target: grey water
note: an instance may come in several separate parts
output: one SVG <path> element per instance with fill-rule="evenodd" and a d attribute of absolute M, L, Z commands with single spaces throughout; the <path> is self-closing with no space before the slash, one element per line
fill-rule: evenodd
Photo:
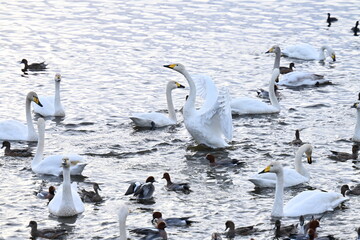
<path fill-rule="evenodd" d="M 306 166 L 311 176 L 310 182 L 301 187 L 285 190 L 285 202 L 298 193 L 310 187 L 330 191 L 339 191 L 341 184 L 353 185 L 359 182 L 359 163 L 334 161 L 329 159 L 330 150 L 351 152 L 356 113 L 350 107 L 356 101 L 360 86 L 359 56 L 360 40 L 350 30 L 360 16 L 358 1 L 339 0 L 327 1 L 274 1 L 191 0 L 183 1 L 119 1 L 107 0 L 65 1 L 44 0 L 26 1 L 21 0 L 1 2 L 0 33 L 1 58 L 0 65 L 0 120 L 15 119 L 25 122 L 25 97 L 28 91 L 35 91 L 40 95 L 52 95 L 54 91 L 54 74 L 62 73 L 61 95 L 66 114 L 64 119 L 46 118 L 45 154 L 77 153 L 86 157 L 88 164 L 83 172 L 84 178 L 74 178 L 80 188 L 91 189 L 91 182 L 99 182 L 105 202 L 98 204 L 85 203 L 85 212 L 76 218 L 60 219 L 49 214 L 45 201 L 37 199 L 33 193 L 43 186 L 60 185 L 62 178 L 37 175 L 31 171 L 30 158 L 0 157 L 0 239 L 26 239 L 30 237 L 29 220 L 36 220 L 40 227 L 63 227 L 69 230 L 66 239 L 115 239 L 119 237 L 117 209 L 120 203 L 128 204 L 130 211 L 127 221 L 127 229 L 151 226 L 152 211 L 161 211 L 164 217 L 191 216 L 196 223 L 186 228 L 166 228 L 170 239 L 210 239 L 211 232 L 224 232 L 226 220 L 234 220 L 236 227 L 254 225 L 258 231 L 252 235 L 235 239 L 273 239 L 273 221 L 270 216 L 274 195 L 274 189 L 257 190 L 247 179 L 275 160 L 292 167 L 296 148 L 288 143 L 294 139 L 295 130 L 300 129 L 302 140 L 313 145 L 313 164 Z M 337 62 L 295 61 L 296 69 L 325 75 L 333 84 L 324 86 L 295 89 L 281 87 L 281 110 L 279 114 L 264 116 L 237 116 L 233 118 L 234 136 L 229 148 L 217 150 L 198 147 L 186 130 L 179 109 L 183 106 L 188 89 L 174 91 L 173 96 L 179 122 L 176 126 L 153 130 L 135 128 L 128 116 L 133 112 L 166 111 L 165 87 L 168 80 L 174 80 L 186 85 L 184 76 L 161 66 L 172 63 L 183 63 L 191 74 L 205 74 L 211 76 L 218 87 L 228 86 L 232 97 L 250 96 L 255 98 L 257 88 L 267 88 L 275 56 L 264 53 L 275 44 L 282 47 L 303 42 L 308 43 L 320 48 L 324 43 L 332 46 L 337 56 Z M 319 236 L 332 234 L 341 239 L 355 239 L 360 216 L 359 197 L 350 197 L 344 208 L 326 213 L 318 230 Z M 144 181 L 150 174 L 156 178 L 155 203 L 149 206 L 138 203 L 123 195 L 131 181 Z M 189 182 L 193 191 L 188 195 L 165 191 L 163 172 L 169 172 L 175 182 Z M 221 159 L 233 158 L 243 161 L 245 165 L 235 168 L 212 168 L 204 157 L 209 152 Z M 20 61 L 25 58 L 32 62 L 47 61 L 47 71 L 22 73 Z M 328 11 L 340 20 L 327 27 L 326 20 Z M 297 222 L 297 218 L 285 218 L 281 220 L 286 225 Z M 14 142 L 12 146 L 19 148 L 27 146 L 25 142 Z M 281 58 L 281 66 L 288 65 L 293 59 Z M 130 234 L 128 238 L 137 239 L 141 237 Z M 36 144 L 29 144 L 35 153 Z"/>

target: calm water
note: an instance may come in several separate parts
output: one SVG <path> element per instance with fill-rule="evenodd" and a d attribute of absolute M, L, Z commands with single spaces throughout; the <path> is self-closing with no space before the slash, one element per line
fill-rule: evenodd
<path fill-rule="evenodd" d="M 31 158 L 0 157 L 0 237 L 7 239 L 27 239 L 30 235 L 27 225 L 30 220 L 37 220 L 40 227 L 62 226 L 70 230 L 67 239 L 116 239 L 119 235 L 116 209 L 121 202 L 128 204 L 131 211 L 127 220 L 128 229 L 150 226 L 151 214 L 154 210 L 162 210 L 164 217 L 192 216 L 198 223 L 188 228 L 168 228 L 169 239 L 209 239 L 212 232 L 225 230 L 225 220 L 233 220 L 237 226 L 256 225 L 258 232 L 250 237 L 257 239 L 273 239 L 273 223 L 270 217 L 274 193 L 273 189 L 257 191 L 247 179 L 275 159 L 292 166 L 296 148 L 288 144 L 294 137 L 295 129 L 301 129 L 301 139 L 314 145 L 313 164 L 307 167 L 312 175 L 308 186 L 337 192 L 341 185 L 346 183 L 353 185 L 359 181 L 359 166 L 351 162 L 334 162 L 327 157 L 331 150 L 351 151 L 351 139 L 355 124 L 355 110 L 349 108 L 358 97 L 360 73 L 358 69 L 359 37 L 354 37 L 350 31 L 359 17 L 358 1 L 240 1 L 207 1 L 195 0 L 166 2 L 162 1 L 51 1 L 8 1 L 1 4 L 2 9 L 0 39 L 2 61 L 0 61 L 1 77 L 0 100 L 1 120 L 15 118 L 25 122 L 24 97 L 32 89 L 40 95 L 51 95 L 54 90 L 54 74 L 60 72 L 63 77 L 61 84 L 62 100 L 67 114 L 64 120 L 47 119 L 45 154 L 78 153 L 86 156 L 89 163 L 84 172 L 85 179 L 77 179 L 81 188 L 91 188 L 91 181 L 100 183 L 105 201 L 99 205 L 86 204 L 86 211 L 75 219 L 62 220 L 49 215 L 46 202 L 36 198 L 32 193 L 39 189 L 44 179 L 46 186 L 60 184 L 61 178 L 39 176 L 33 173 L 30 166 Z M 234 137 L 230 147 L 224 150 L 198 149 L 186 130 L 180 112 L 178 126 L 151 131 L 135 129 L 128 117 L 131 112 L 166 111 L 165 88 L 167 80 L 176 80 L 186 85 L 186 80 L 179 74 L 162 67 L 163 64 L 182 62 L 190 73 L 203 73 L 212 76 L 217 86 L 229 86 L 232 96 L 255 96 L 255 90 L 260 87 L 266 88 L 271 74 L 274 56 L 264 54 L 274 43 L 283 47 L 300 42 L 307 42 L 318 47 L 327 42 L 337 53 L 337 62 L 326 63 L 294 61 L 298 69 L 324 74 L 334 84 L 321 87 L 297 89 L 282 88 L 281 113 L 277 115 L 257 117 L 233 117 Z M 321 221 L 320 235 L 333 234 L 341 239 L 355 239 L 355 228 L 359 227 L 360 199 L 352 196 L 345 208 L 325 215 Z M 144 180 L 150 174 L 156 177 L 155 205 L 142 205 L 129 200 L 124 193 L 132 180 Z M 247 162 L 243 167 L 234 169 L 210 168 L 204 157 L 210 151 L 219 158 L 234 158 Z M 170 173 L 174 181 L 190 181 L 193 193 L 186 195 L 166 191 L 161 176 L 166 170 Z M 32 62 L 45 60 L 49 65 L 49 70 L 36 74 L 22 75 L 20 62 L 23 57 Z M 175 109 L 181 109 L 188 89 L 174 91 Z M 306 188 L 286 189 L 285 202 Z M 328 28 L 325 21 L 327 11 L 340 20 Z M 284 224 L 296 223 L 298 219 L 284 218 Z M 290 59 L 282 59 L 282 65 L 288 65 Z M 24 147 L 24 143 L 13 143 L 14 147 Z M 131 234 L 130 239 L 140 238 Z"/>

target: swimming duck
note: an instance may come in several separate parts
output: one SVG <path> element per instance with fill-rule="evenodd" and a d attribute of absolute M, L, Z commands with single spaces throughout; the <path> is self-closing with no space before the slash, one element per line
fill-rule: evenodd
<path fill-rule="evenodd" d="M 235 159 L 228 160 L 224 160 L 216 161 L 216 160 L 215 156 L 211 154 L 207 154 L 205 158 L 208 160 L 209 160 L 210 166 L 214 167 L 215 166 L 230 166 L 228 167 L 235 166 L 239 166 L 245 164 L 245 163 Z"/>
<path fill-rule="evenodd" d="M 351 107 L 354 108 L 357 110 L 357 116 L 356 121 L 355 132 L 353 136 L 352 140 L 356 142 L 360 142 L 360 103 L 358 102 L 357 102 Z M 360 99 L 360 94 L 359 97 Z"/>
<path fill-rule="evenodd" d="M 350 29 L 354 32 L 354 36 L 358 36 L 357 32 L 358 33 L 360 31 L 358 27 L 359 23 L 359 21 L 356 21 L 355 27 L 353 27 Z"/>
<path fill-rule="evenodd" d="M 294 67 L 295 67 L 295 65 L 293 62 L 289 64 L 289 67 L 282 67 L 284 66 L 279 67 L 280 73 L 281 74 L 286 74 L 292 72 Z"/>
<path fill-rule="evenodd" d="M 62 165 L 63 169 L 63 183 L 58 189 L 58 191 L 52 200 L 48 205 L 49 212 L 54 215 L 61 217 L 69 217 L 74 216 L 81 213 L 85 211 L 84 205 L 77 191 L 77 185 L 74 181 L 71 185 L 70 168 L 70 161 L 68 157 L 63 157 L 63 161 Z"/>
<path fill-rule="evenodd" d="M 300 43 L 302 44 L 293 45 L 289 46 L 282 50 L 282 55 L 288 57 L 297 59 L 308 60 L 313 60 L 324 61 L 326 57 L 325 56 L 324 52 L 326 51 L 327 55 L 331 57 L 333 61 L 336 61 L 336 56 L 334 50 L 329 46 L 323 45 L 320 49 L 320 51 L 313 47 L 312 45 L 304 43 Z"/>
<path fill-rule="evenodd" d="M 23 67 L 25 68 L 21 70 L 24 72 L 29 70 L 32 71 L 41 71 L 46 69 L 47 64 L 44 63 L 46 62 L 37 63 L 33 63 L 29 65 L 27 60 L 26 59 L 22 59 L 21 64 L 22 62 L 25 66 Z"/>
<path fill-rule="evenodd" d="M 157 228 L 156 230 L 148 228 L 143 228 L 133 229 L 129 231 L 140 235 L 144 235 L 146 236 L 140 239 L 145 240 L 153 240 L 158 239 L 167 240 L 168 238 L 165 229 L 167 226 L 165 222 L 160 221 L 157 226 Z"/>
<path fill-rule="evenodd" d="M 288 236 L 292 234 L 296 234 L 297 232 L 297 226 L 293 224 L 286 226 L 281 226 L 281 222 L 278 218 L 275 222 L 275 236 L 276 238 Z"/>
<path fill-rule="evenodd" d="M 270 96 L 269 91 L 265 90 L 261 88 L 255 92 L 257 92 L 257 97 L 265 99 L 270 100 Z M 274 89 L 275 95 L 278 100 L 279 101 L 281 97 L 281 95 L 279 91 L 278 92 L 279 88 L 278 89 L 277 85 L 274 85 Z"/>
<path fill-rule="evenodd" d="M 154 225 L 157 226 L 158 223 L 162 221 L 166 223 L 167 226 L 188 226 L 195 222 L 196 221 L 188 220 L 192 217 L 183 217 L 177 218 L 175 217 L 162 219 L 162 213 L 160 212 L 153 212 L 153 219 L 151 220 Z"/>
<path fill-rule="evenodd" d="M 225 233 L 226 237 L 231 239 L 235 238 L 235 236 L 239 235 L 243 235 L 242 236 L 251 234 L 255 232 L 254 226 L 250 226 L 242 227 L 235 228 L 235 225 L 233 221 L 229 220 L 225 222 L 226 229 L 224 229 L 229 231 L 225 232 Z"/>
<path fill-rule="evenodd" d="M 9 141 L 3 141 L 2 147 L 0 148 L 4 148 L 5 146 L 4 155 L 6 156 L 23 157 L 28 157 L 32 156 L 31 150 L 29 149 L 11 149 L 11 145 Z"/>
<path fill-rule="evenodd" d="M 338 21 L 338 19 L 334 17 L 330 17 L 330 13 L 328 13 L 327 21 L 328 25 L 328 27 L 330 27 L 332 22 L 334 22 Z"/>
<path fill-rule="evenodd" d="M 344 195 L 360 195 L 360 184 L 356 185 L 350 189 L 349 187 L 350 186 L 346 184 L 341 187 L 341 192 L 344 197 L 346 196 Z"/>
<path fill-rule="evenodd" d="M 149 127 L 153 129 L 155 128 L 168 126 L 177 124 L 177 119 L 172 98 L 172 93 L 171 95 L 172 90 L 176 89 L 177 88 L 185 88 L 184 86 L 179 83 L 175 81 L 169 81 L 166 88 L 166 95 L 168 111 L 169 115 L 167 116 L 162 113 L 155 112 L 145 113 L 132 113 L 130 117 L 130 118 L 134 123 L 136 126 L 141 127 Z"/>
<path fill-rule="evenodd" d="M 300 138 L 300 134 L 299 130 L 296 130 L 295 133 L 295 139 L 290 143 L 293 145 L 297 146 L 301 146 L 303 143 L 301 139 Z"/>
<path fill-rule="evenodd" d="M 63 107 L 61 103 L 60 94 L 60 88 L 61 76 L 58 72 L 54 77 L 55 83 L 55 95 L 51 96 L 39 96 L 39 98 L 43 106 L 41 107 L 40 107 L 33 103 L 32 104 L 35 113 L 36 113 L 44 117 L 51 116 L 59 117 L 63 117 L 65 116 L 65 112 Z"/>
<path fill-rule="evenodd" d="M 49 191 L 40 191 L 40 192 L 36 194 L 38 198 L 44 199 L 48 199 L 49 201 L 50 202 L 53 198 L 55 195 L 55 188 L 54 186 L 50 186 L 48 190 Z"/>
<path fill-rule="evenodd" d="M 16 120 L 9 120 L 1 121 L 0 124 L 0 139 L 5 140 L 12 140 L 33 141 L 37 141 L 38 137 L 35 131 L 33 124 L 31 113 L 31 102 L 34 102 L 40 106 L 42 106 L 42 105 L 36 93 L 31 91 L 27 94 L 26 99 L 26 103 L 25 107 L 26 111 L 26 117 L 27 123 L 26 125 Z"/>
<path fill-rule="evenodd" d="M 40 230 L 36 227 L 38 227 L 38 225 L 36 221 L 30 221 L 28 226 L 26 227 L 31 227 L 31 235 L 32 239 L 40 238 L 51 239 L 57 239 L 63 235 L 67 234 L 66 230 L 64 229 L 42 229 Z"/>
<path fill-rule="evenodd" d="M 196 83 L 182 64 L 171 64 L 163 66 L 181 73 L 186 78 L 190 89 L 189 96 L 183 108 L 184 123 L 187 130 L 197 143 L 212 148 L 223 148 L 229 146 L 226 140 L 231 142 L 233 130 L 229 91 L 226 88 L 219 92 L 212 79 L 206 76 L 196 78 Z M 199 109 L 195 108 L 196 94 L 201 94 L 204 99 L 205 99 L 201 108 Z"/>
<path fill-rule="evenodd" d="M 129 195 L 132 194 L 139 200 L 148 200 L 153 199 L 153 194 L 155 190 L 155 188 L 153 184 L 155 181 L 154 177 L 153 176 L 149 176 L 146 180 L 145 183 L 135 182 L 131 183 L 125 194 L 125 195 Z"/>
<path fill-rule="evenodd" d="M 222 240 L 222 238 L 220 234 L 215 232 L 216 233 L 212 233 L 211 238 L 211 240 Z"/>
<path fill-rule="evenodd" d="M 356 160 L 358 157 L 359 148 L 360 148 L 358 145 L 354 144 L 352 147 L 352 151 L 351 155 L 350 153 L 334 151 L 330 150 L 333 155 L 328 156 L 330 159 L 340 161 L 344 161 L 352 159 Z"/>
<path fill-rule="evenodd" d="M 317 236 L 316 232 L 312 229 L 310 228 L 307 233 L 308 237 L 309 240 L 336 240 L 336 238 L 332 235 L 317 237 Z"/>
<path fill-rule="evenodd" d="M 299 194 L 291 199 L 284 207 L 283 204 L 284 177 L 283 167 L 279 162 L 273 162 L 269 165 L 262 171 L 260 173 L 272 172 L 276 174 L 277 180 L 275 191 L 275 198 L 273 207 L 271 215 L 273 217 L 298 217 L 301 215 L 320 214 L 324 212 L 334 210 L 337 206 L 345 201 L 350 200 L 347 198 L 342 196 L 342 194 L 334 192 L 325 192 L 318 190 L 314 190 L 304 191 Z"/>
<path fill-rule="evenodd" d="M 290 187 L 298 185 L 310 181 L 310 174 L 304 166 L 301 160 L 303 154 L 305 153 L 308 163 L 311 164 L 312 162 L 312 148 L 311 144 L 305 144 L 298 148 L 296 153 L 294 163 L 296 169 L 289 168 L 285 168 L 282 170 L 284 187 Z M 257 187 L 276 187 L 278 179 L 276 174 L 272 174 L 266 173 L 268 174 L 261 173 L 260 175 L 259 173 L 248 179 Z"/>
<path fill-rule="evenodd" d="M 81 195 L 81 199 L 85 202 L 102 202 L 103 200 L 101 196 L 99 195 L 98 190 L 102 191 L 97 183 L 93 183 L 93 187 L 94 191 L 87 191 L 84 189 L 82 189 L 80 195 Z"/>
<path fill-rule="evenodd" d="M 191 192 L 190 187 L 188 183 L 173 183 L 171 180 L 169 173 L 165 172 L 163 175 L 162 179 L 164 179 L 168 182 L 167 183 L 165 186 L 168 191 L 180 191 L 184 193 L 189 194 Z"/>

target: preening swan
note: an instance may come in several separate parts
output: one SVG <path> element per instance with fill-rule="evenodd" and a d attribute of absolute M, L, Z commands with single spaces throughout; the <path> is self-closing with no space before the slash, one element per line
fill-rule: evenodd
<path fill-rule="evenodd" d="M 39 96 L 39 98 L 43 106 L 44 107 L 39 107 L 35 104 L 32 104 L 35 113 L 39 114 L 44 117 L 51 116 L 63 117 L 65 116 L 65 112 L 61 103 L 60 96 L 60 89 L 61 75 L 57 73 L 54 78 L 55 82 L 55 96 Z"/>
<path fill-rule="evenodd" d="M 305 152 L 307 159 L 307 161 L 310 165 L 312 162 L 312 146 L 309 144 L 305 144 L 298 149 L 296 154 L 294 164 L 296 169 L 288 168 L 283 169 L 284 180 L 283 178 L 284 183 L 284 187 L 289 187 L 297 185 L 303 183 L 310 181 L 310 174 L 304 166 L 302 162 L 302 156 Z M 276 186 L 277 178 L 275 173 L 266 173 L 262 174 L 257 174 L 248 180 L 258 187 L 272 187 L 272 188 Z"/>
<path fill-rule="evenodd" d="M 127 240 L 126 225 L 126 219 L 128 215 L 129 211 L 127 206 L 125 204 L 121 204 L 121 205 L 118 211 L 119 231 L 120 229 L 120 240 Z"/>
<path fill-rule="evenodd" d="M 63 169 L 63 183 L 58 189 L 52 201 L 48 204 L 48 208 L 50 213 L 60 217 L 69 217 L 74 216 L 81 213 L 85 210 L 84 205 L 77 191 L 77 185 L 74 181 L 71 185 L 70 171 L 70 167 L 71 163 L 67 157 L 64 157 L 62 165 Z"/>
<path fill-rule="evenodd" d="M 141 127 L 149 127 L 154 128 L 159 127 L 163 127 L 171 125 L 175 125 L 177 122 L 176 114 L 173 103 L 172 99 L 172 95 L 171 93 L 173 89 L 180 88 L 185 88 L 184 86 L 179 83 L 175 81 L 169 81 L 166 88 L 166 94 L 167 104 L 169 116 L 167 116 L 161 113 L 156 112 L 146 113 L 132 113 L 132 117 L 131 115 L 130 118 L 134 123 L 136 126 Z"/>
<path fill-rule="evenodd" d="M 354 108 L 357 110 L 357 114 L 356 123 L 355 132 L 353 136 L 352 140 L 356 142 L 360 142 L 360 102 L 356 102 L 358 103 L 353 103 L 355 104 L 351 107 Z M 359 97 L 360 99 L 360 95 L 359 93 Z"/>
<path fill-rule="evenodd" d="M 26 97 L 26 105 L 25 103 L 26 112 L 27 126 L 22 123 L 16 120 L 9 120 L 1 121 L 0 124 L 0 139 L 5 140 L 14 140 L 33 141 L 37 141 L 38 137 L 34 129 L 31 113 L 31 103 L 32 101 L 42 107 L 42 105 L 36 93 L 34 92 L 29 92 Z"/>
<path fill-rule="evenodd" d="M 331 57 L 333 61 L 336 61 L 336 58 L 335 53 L 331 47 L 325 45 L 320 48 L 320 51 L 316 49 L 311 45 L 305 43 L 301 43 L 301 44 L 294 45 L 286 47 L 282 52 L 283 55 L 287 57 L 298 59 L 307 60 L 315 60 L 324 61 L 326 57 L 325 56 L 324 52 L 326 51 L 327 55 Z"/>
<path fill-rule="evenodd" d="M 274 91 L 275 80 L 278 78 L 279 74 L 279 69 L 275 68 L 273 71 L 269 86 L 269 95 L 271 104 L 270 105 L 261 101 L 257 99 L 249 98 L 239 98 L 231 100 L 231 108 L 232 114 L 244 115 L 249 114 L 266 114 L 279 113 L 280 111 L 280 105 Z"/>
<path fill-rule="evenodd" d="M 62 169 L 61 165 L 64 155 L 51 155 L 43 159 L 44 144 L 45 132 L 45 122 L 43 118 L 39 118 L 38 121 L 39 140 L 37 146 L 36 153 L 31 163 L 31 167 L 33 172 L 40 174 L 46 174 L 58 176 L 62 173 Z M 81 175 L 82 172 L 86 165 L 83 157 L 75 154 L 66 155 L 69 159 L 70 169 L 71 175 Z"/>
<path fill-rule="evenodd" d="M 302 215 L 313 215 L 322 213 L 328 211 L 332 211 L 341 203 L 349 199 L 342 196 L 342 194 L 334 192 L 325 192 L 318 190 L 304 191 L 299 194 L 290 200 L 284 207 L 283 204 L 284 173 L 281 164 L 277 162 L 273 162 L 264 169 L 261 173 L 271 172 L 276 174 L 277 178 L 276 186 L 275 191 L 275 198 L 273 207 L 271 215 L 273 217 L 281 217 L 285 216 L 290 217 L 298 217 Z"/>
<path fill-rule="evenodd" d="M 196 85 L 190 75 L 182 64 L 172 64 L 163 66 L 174 70 L 184 75 L 189 84 L 190 89 L 189 96 L 183 108 L 183 114 L 185 126 L 190 134 L 198 144 L 203 144 L 212 148 L 220 148 L 228 146 L 227 142 L 224 139 L 224 137 L 231 142 L 233 129 L 231 111 L 228 91 L 226 90 L 220 94 L 213 82 L 209 79 L 200 78 Z M 204 104 L 202 106 L 198 111 L 195 107 L 195 104 L 197 91 L 202 94 L 205 98 Z"/>

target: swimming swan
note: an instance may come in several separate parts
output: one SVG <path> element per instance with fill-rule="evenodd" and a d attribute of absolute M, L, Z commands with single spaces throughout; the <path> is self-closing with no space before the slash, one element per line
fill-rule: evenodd
<path fill-rule="evenodd" d="M 119 229 L 120 231 L 120 239 L 118 240 L 127 240 L 126 223 L 126 219 L 128 215 L 129 211 L 127 206 L 124 204 L 122 204 L 119 209 L 118 212 Z"/>
<path fill-rule="evenodd" d="M 167 104 L 169 116 L 167 116 L 161 113 L 156 112 L 144 113 L 132 113 L 132 117 L 131 115 L 130 118 L 134 123 L 136 126 L 141 127 L 149 127 L 153 128 L 158 127 L 163 127 L 171 125 L 175 125 L 177 122 L 176 114 L 173 103 L 171 93 L 173 89 L 180 88 L 185 88 L 184 86 L 179 83 L 175 81 L 169 81 L 166 88 L 166 94 Z"/>
<path fill-rule="evenodd" d="M 85 210 L 84 205 L 77 191 L 77 185 L 74 181 L 71 185 L 70 171 L 70 167 L 71 163 L 67 157 L 64 157 L 62 165 L 63 169 L 63 183 L 58 189 L 52 201 L 48 204 L 48 208 L 50 213 L 60 217 L 69 217 L 74 216 L 81 213 Z"/>
<path fill-rule="evenodd" d="M 318 190 L 304 191 L 299 194 L 291 199 L 284 207 L 283 204 L 284 173 L 281 164 L 277 162 L 273 162 L 264 169 L 261 173 L 271 172 L 276 174 L 277 178 L 276 186 L 275 191 L 275 198 L 273 207 L 271 215 L 273 217 L 281 217 L 285 216 L 290 217 L 298 217 L 302 215 L 313 215 L 323 213 L 327 211 L 332 211 L 341 203 L 349 199 L 342 196 L 342 194 L 334 192 L 325 192 Z"/>
<path fill-rule="evenodd" d="M 224 92 L 219 94 L 217 89 L 213 82 L 209 79 L 200 78 L 196 86 L 193 79 L 182 64 L 172 64 L 163 66 L 174 70 L 184 75 L 189 84 L 190 89 L 189 96 L 183 108 L 183 114 L 185 126 L 188 131 L 198 144 L 203 144 L 211 148 L 220 148 L 228 146 L 227 142 L 222 138 L 224 137 L 231 142 L 233 129 L 231 111 L 228 91 L 224 89 Z M 197 91 L 205 98 L 204 103 L 198 111 L 195 107 L 195 104 Z"/>
<path fill-rule="evenodd" d="M 232 114 L 242 115 L 251 114 L 266 114 L 279 113 L 280 111 L 280 105 L 276 96 L 274 88 L 275 82 L 279 75 L 279 69 L 275 68 L 273 71 L 269 86 L 269 95 L 271 104 L 270 105 L 261 101 L 257 99 L 249 98 L 239 98 L 231 100 L 231 108 Z"/>
<path fill-rule="evenodd" d="M 37 141 L 38 137 L 34 129 L 31 113 L 31 104 L 30 104 L 32 101 L 39 105 L 39 106 L 43 106 L 42 105 L 36 93 L 34 92 L 29 92 L 26 97 L 26 112 L 27 126 L 22 123 L 16 120 L 9 120 L 1 121 L 0 124 L 0 139 L 5 140 L 14 140 L 33 141 Z"/>
<path fill-rule="evenodd" d="M 322 46 L 319 51 L 316 49 L 311 45 L 305 43 L 301 43 L 301 44 L 294 45 L 286 47 L 282 52 L 283 56 L 299 59 L 306 60 L 315 60 L 324 61 L 326 57 L 325 56 L 324 52 L 326 49 L 327 55 L 331 57 L 333 61 L 336 61 L 336 58 L 335 53 L 331 47 L 327 46 Z"/>
<path fill-rule="evenodd" d="M 289 187 L 297 185 L 303 183 L 310 181 L 310 174 L 304 166 L 301 159 L 303 154 L 306 153 L 307 161 L 310 165 L 312 162 L 312 146 L 309 144 L 305 144 L 299 147 L 294 160 L 295 169 L 289 168 L 283 168 L 284 176 L 284 187 Z M 274 188 L 276 185 L 276 174 L 272 173 L 268 173 L 264 174 L 257 174 L 248 180 L 258 187 L 270 187 Z"/>
<path fill-rule="evenodd" d="M 39 107 L 35 104 L 32 104 L 35 113 L 39 114 L 44 117 L 51 116 L 65 117 L 65 112 L 61 103 L 60 96 L 60 89 L 61 75 L 57 73 L 54 78 L 55 82 L 55 96 L 39 96 L 39 98 L 43 106 L 44 107 Z"/>
<path fill-rule="evenodd" d="M 351 107 L 354 108 L 357 110 L 357 118 L 356 123 L 355 132 L 353 136 L 352 140 L 356 142 L 360 142 L 360 102 L 356 102 L 358 103 L 353 103 L 355 104 Z M 359 97 L 360 99 L 360 95 L 359 93 Z"/>
<path fill-rule="evenodd" d="M 36 153 L 31 163 L 31 167 L 33 172 L 40 174 L 46 174 L 58 176 L 62 173 L 62 169 L 61 165 L 64 155 L 50 155 L 43 159 L 44 144 L 45 126 L 45 122 L 43 118 L 39 118 L 38 121 L 39 140 L 37 146 Z M 86 165 L 83 157 L 75 154 L 66 155 L 70 160 L 70 169 L 71 175 L 80 175 L 84 169 Z"/>

